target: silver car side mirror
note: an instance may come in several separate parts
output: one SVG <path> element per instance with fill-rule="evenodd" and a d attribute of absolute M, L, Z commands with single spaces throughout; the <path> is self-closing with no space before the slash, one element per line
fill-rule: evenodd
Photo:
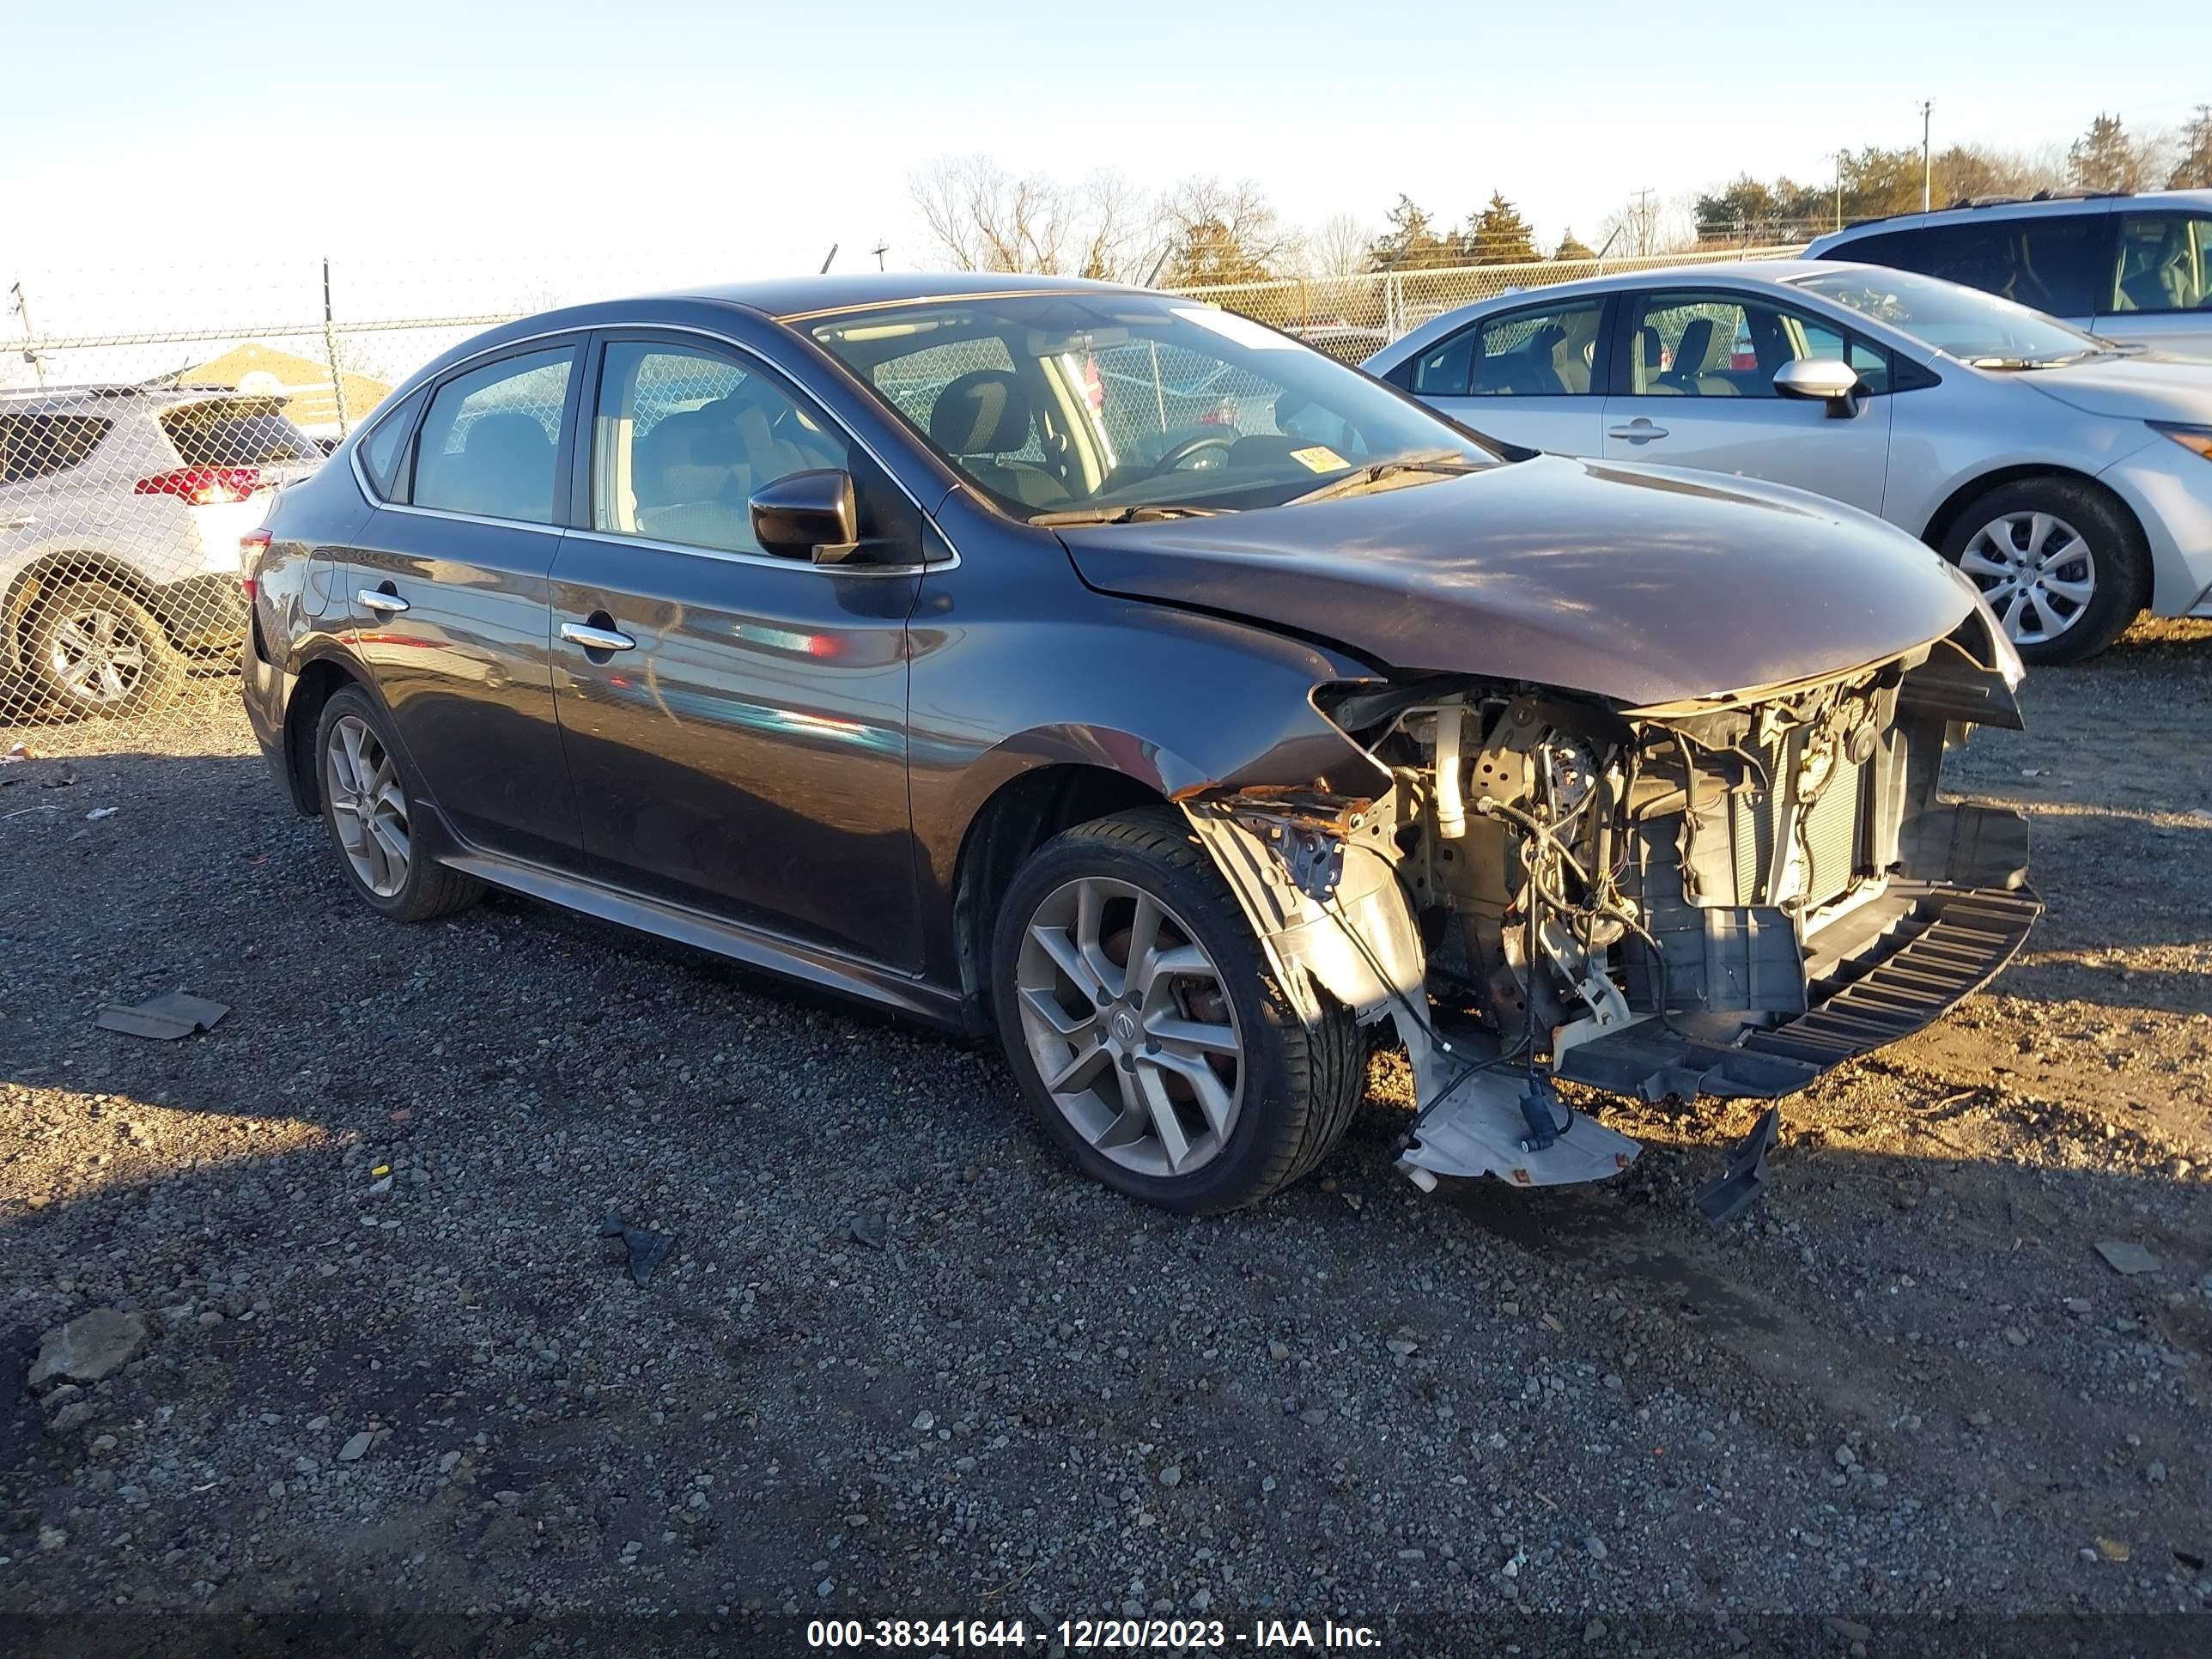
<path fill-rule="evenodd" d="M 1862 385 L 1858 373 L 1846 362 L 1831 359 L 1799 359 L 1783 364 L 1774 374 L 1772 384 L 1779 396 L 1826 402 L 1831 417 L 1849 417 L 1857 413 Z"/>

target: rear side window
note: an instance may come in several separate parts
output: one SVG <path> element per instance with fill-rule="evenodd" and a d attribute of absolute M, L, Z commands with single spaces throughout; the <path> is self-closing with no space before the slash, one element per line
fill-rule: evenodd
<path fill-rule="evenodd" d="M 2091 213 L 1983 219 L 1893 231 L 1857 238 L 1833 249 L 1825 258 L 1881 264 L 1958 283 L 2054 315 L 2080 317 L 2094 312 L 2107 272 L 2106 241 L 2109 215 Z"/>
<path fill-rule="evenodd" d="M 504 359 L 446 381 L 431 398 L 417 442 L 412 500 L 415 506 L 542 525 L 556 523 L 556 471 L 574 356 L 574 347 L 562 347 Z"/>
<path fill-rule="evenodd" d="M 283 415 L 282 404 L 271 399 L 222 399 L 182 404 L 161 412 L 159 420 L 182 462 L 188 466 L 236 467 L 300 461 L 319 461 L 323 456 L 319 445 Z"/>
<path fill-rule="evenodd" d="M 380 419 L 362 440 L 356 452 L 362 468 L 377 495 L 388 500 L 393 497 L 395 480 L 414 420 L 426 396 L 420 390 Z"/>
<path fill-rule="evenodd" d="M 79 465 L 92 455 L 112 425 L 109 420 L 92 416 L 15 414 L 0 416 L 0 484 L 12 484 L 58 475 Z"/>

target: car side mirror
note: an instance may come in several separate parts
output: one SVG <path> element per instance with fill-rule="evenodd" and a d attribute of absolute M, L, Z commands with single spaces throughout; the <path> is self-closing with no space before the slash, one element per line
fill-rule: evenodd
<path fill-rule="evenodd" d="M 1783 364 L 1775 373 L 1772 384 L 1779 396 L 1826 402 L 1831 418 L 1849 418 L 1858 414 L 1862 384 L 1858 373 L 1845 362 L 1831 359 L 1800 359 Z"/>
<path fill-rule="evenodd" d="M 794 471 L 760 487 L 748 499 L 752 535 L 764 550 L 774 555 L 825 563 L 841 562 L 853 553 L 858 542 L 857 514 L 853 479 L 846 471 L 824 469 Z"/>

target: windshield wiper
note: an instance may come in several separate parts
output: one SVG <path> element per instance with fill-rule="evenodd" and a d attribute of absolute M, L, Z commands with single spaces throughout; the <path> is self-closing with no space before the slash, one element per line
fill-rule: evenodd
<path fill-rule="evenodd" d="M 1486 464 L 1468 461 L 1455 454 L 1444 453 L 1434 455 L 1407 457 L 1364 465 L 1313 490 L 1291 497 L 1282 505 L 1296 505 L 1322 501 L 1355 493 L 1391 476 L 1411 472 L 1427 472 L 1450 475 L 1486 470 Z"/>
<path fill-rule="evenodd" d="M 2103 349 L 2093 348 L 2051 357 L 2026 358 L 1992 356 L 1965 359 L 1969 366 L 1994 371 L 2024 372 L 2063 367 L 2106 354 Z"/>
<path fill-rule="evenodd" d="M 1063 526 L 1132 523 L 1194 516 L 1208 516 L 1231 509 L 1174 504 L 1144 503 L 1066 509 L 1032 515 L 1027 522 L 1038 526 Z"/>

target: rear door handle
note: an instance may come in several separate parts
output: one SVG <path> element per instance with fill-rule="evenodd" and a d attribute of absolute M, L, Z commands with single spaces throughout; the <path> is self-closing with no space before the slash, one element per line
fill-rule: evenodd
<path fill-rule="evenodd" d="M 1640 417 L 1626 426 L 1615 426 L 1608 429 L 1608 435 L 1613 438 L 1634 442 L 1642 442 L 1668 436 L 1667 428 L 1654 424 L 1647 419 Z"/>
<path fill-rule="evenodd" d="M 565 641 L 580 647 L 588 652 L 616 652 L 634 649 L 636 642 L 632 637 L 614 629 L 564 622 L 560 626 L 560 636 Z"/>
<path fill-rule="evenodd" d="M 357 603 L 368 610 L 383 614 L 404 613 L 410 609 L 409 603 L 394 593 L 374 589 L 362 589 L 356 595 Z"/>

